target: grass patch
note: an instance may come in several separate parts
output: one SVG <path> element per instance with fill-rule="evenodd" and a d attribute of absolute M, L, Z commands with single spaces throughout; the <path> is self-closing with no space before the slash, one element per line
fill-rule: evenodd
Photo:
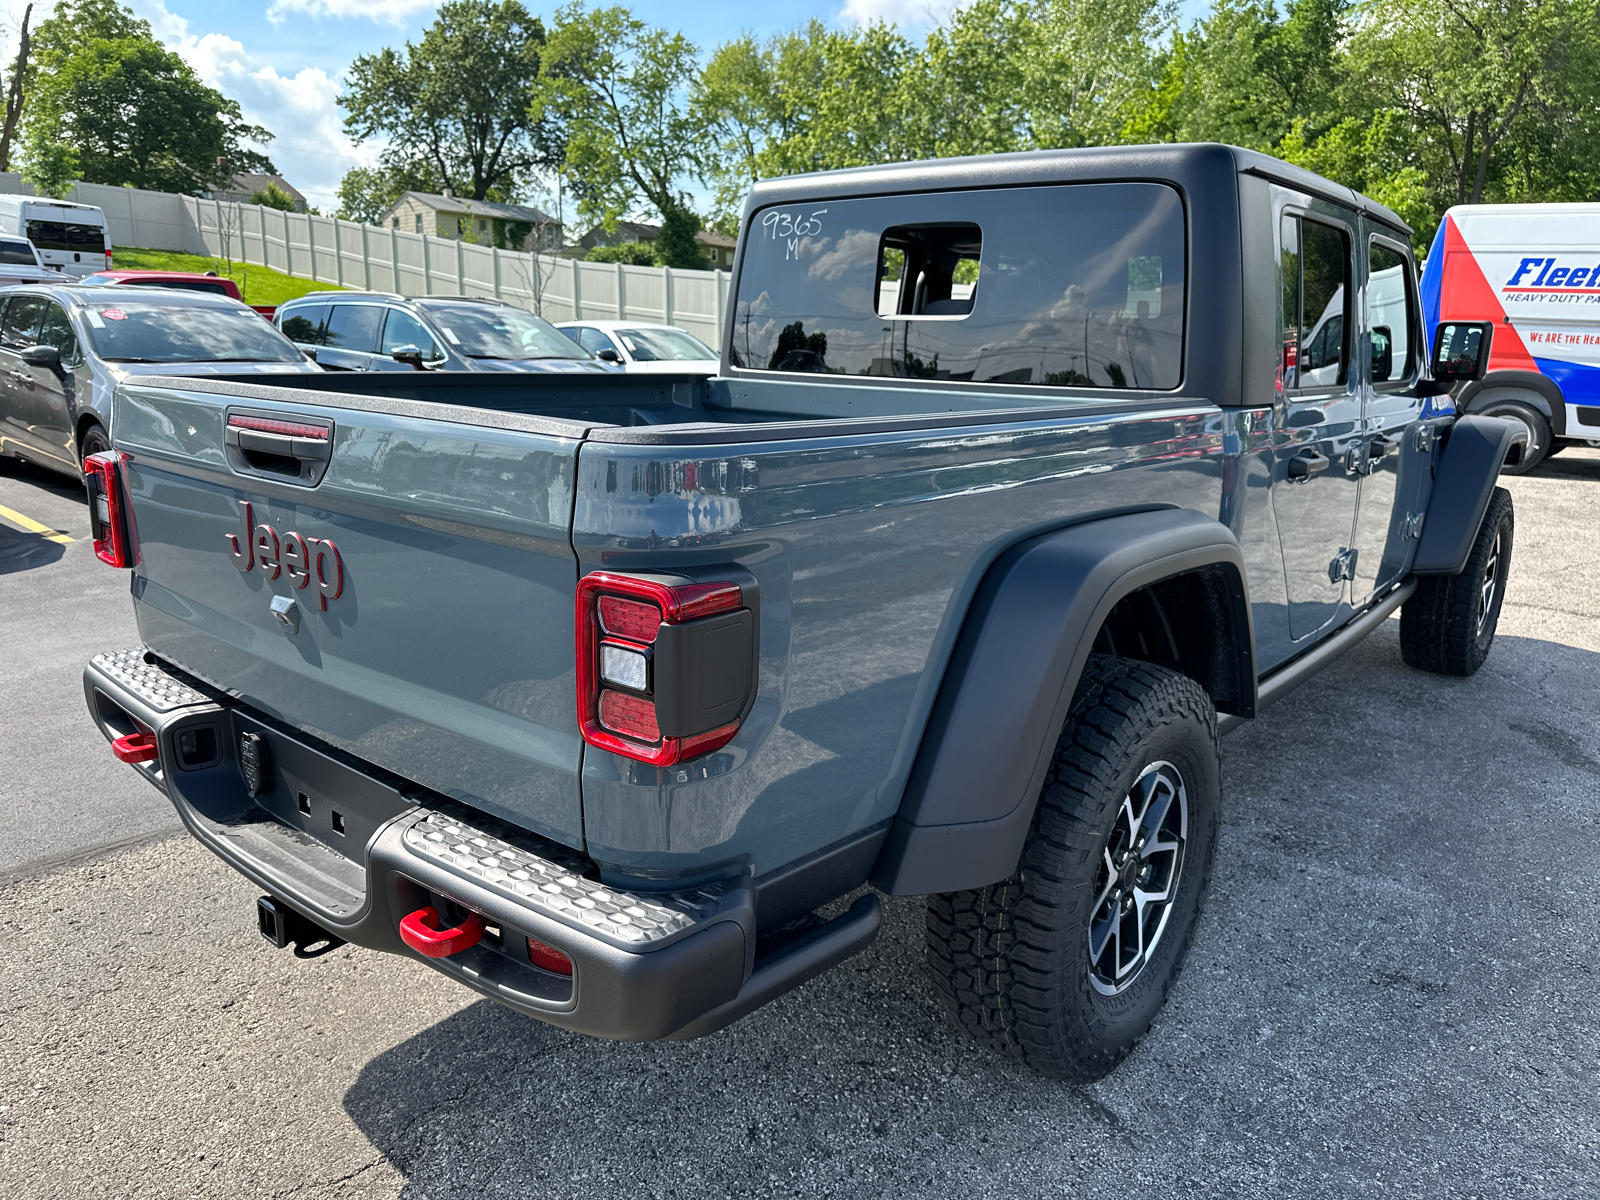
<path fill-rule="evenodd" d="M 230 273 L 220 259 L 169 251 L 117 246 L 114 250 L 114 265 L 116 269 L 175 271 L 199 273 L 210 271 L 233 278 L 240 288 L 246 303 L 267 306 L 276 306 L 312 291 L 338 290 L 337 285 L 294 278 L 267 267 L 236 262 Z"/>

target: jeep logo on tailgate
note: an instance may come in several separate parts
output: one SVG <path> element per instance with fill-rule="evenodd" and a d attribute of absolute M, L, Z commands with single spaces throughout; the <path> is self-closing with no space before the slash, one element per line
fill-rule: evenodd
<path fill-rule="evenodd" d="M 281 573 L 286 575 L 292 587 L 302 590 L 314 583 L 320 598 L 321 609 L 326 612 L 329 600 L 338 598 L 343 589 L 343 566 L 337 546 L 332 540 L 307 537 L 291 530 L 281 536 L 268 524 L 254 524 L 251 502 L 240 500 L 238 504 L 241 518 L 241 531 L 225 535 L 230 559 L 242 575 L 257 567 L 270 579 L 277 579 Z"/>

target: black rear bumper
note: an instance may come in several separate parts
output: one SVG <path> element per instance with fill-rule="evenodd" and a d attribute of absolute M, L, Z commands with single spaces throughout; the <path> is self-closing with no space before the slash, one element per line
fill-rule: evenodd
<path fill-rule="evenodd" d="M 132 767 L 168 795 L 191 834 L 273 897 L 343 941 L 417 959 L 521 1013 L 575 1031 L 624 1041 L 696 1036 L 713 1031 L 871 943 L 881 919 L 876 897 L 861 897 L 847 914 L 810 931 L 757 963 L 754 889 L 747 875 L 680 892 L 626 892 L 597 883 L 582 856 L 415 787 L 329 747 L 316 746 L 163 664 L 142 649 L 97 656 L 84 671 L 89 709 L 108 740 L 136 732 L 154 733 L 160 757 Z M 398 925 L 407 914 L 430 904 L 443 911 L 451 904 L 483 915 L 493 934 L 471 948 L 446 958 L 425 958 L 402 941 Z M 252 736 L 269 749 L 264 785 L 252 797 L 239 758 L 240 740 Z M 571 978 L 540 969 L 528 957 L 529 937 L 561 950 L 574 964 Z"/>

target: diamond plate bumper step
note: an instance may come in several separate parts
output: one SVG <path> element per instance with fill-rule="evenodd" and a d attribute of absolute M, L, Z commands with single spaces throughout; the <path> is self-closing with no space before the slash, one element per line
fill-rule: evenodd
<path fill-rule="evenodd" d="M 85 669 L 86 700 L 107 741 L 130 738 L 159 756 L 132 766 L 169 797 L 194 837 L 268 894 L 267 901 L 321 929 L 332 939 L 413 958 L 522 1013 L 571 1030 L 623 1041 L 695 1037 L 718 1029 L 871 943 L 881 920 L 876 897 L 860 897 L 848 912 L 756 959 L 755 883 L 747 874 L 676 890 L 624 889 L 603 881 L 586 856 L 437 795 L 266 719 L 224 693 L 137 648 L 96 656 Z M 399 933 L 402 918 L 431 906 L 452 923 L 481 917 L 485 936 L 445 957 L 426 957 L 408 946 Z M 238 747 L 252 739 L 271 746 L 257 788 L 247 789 Z M 570 977 L 541 968 L 529 940 L 569 957 Z M 341 822 L 329 832 L 327 810 L 337 810 Z"/>

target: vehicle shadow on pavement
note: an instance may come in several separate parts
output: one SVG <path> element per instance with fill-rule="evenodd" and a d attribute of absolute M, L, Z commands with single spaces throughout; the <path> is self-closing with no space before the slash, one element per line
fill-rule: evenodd
<path fill-rule="evenodd" d="M 488 1002 L 475 1003 L 368 1062 L 343 1098 L 349 1117 L 408 1180 L 405 1194 L 430 1197 L 799 1195 L 1125 1195 L 1157 1188 L 1186 1196 L 1364 1195 L 1398 1183 L 1414 1196 L 1574 1194 L 1590 1191 L 1600 1163 L 1600 1126 L 1590 1100 L 1600 1065 L 1591 889 L 1600 872 L 1600 726 L 1593 703 L 1600 653 L 1503 634 L 1487 667 L 1472 679 L 1442 679 L 1405 668 L 1394 622 L 1224 744 L 1227 803 L 1210 899 L 1184 975 L 1150 1037 L 1106 1080 L 1081 1088 L 1044 1080 L 959 1035 L 937 1006 L 923 977 L 920 899 L 889 900 L 883 934 L 866 953 L 723 1032 L 690 1044 L 610 1044 L 539 1025 Z"/>
<path fill-rule="evenodd" d="M 60 560 L 65 551 L 65 546 L 40 534 L 15 530 L 5 525 L 0 525 L 0 575 L 10 574 L 48 565 Z"/>

